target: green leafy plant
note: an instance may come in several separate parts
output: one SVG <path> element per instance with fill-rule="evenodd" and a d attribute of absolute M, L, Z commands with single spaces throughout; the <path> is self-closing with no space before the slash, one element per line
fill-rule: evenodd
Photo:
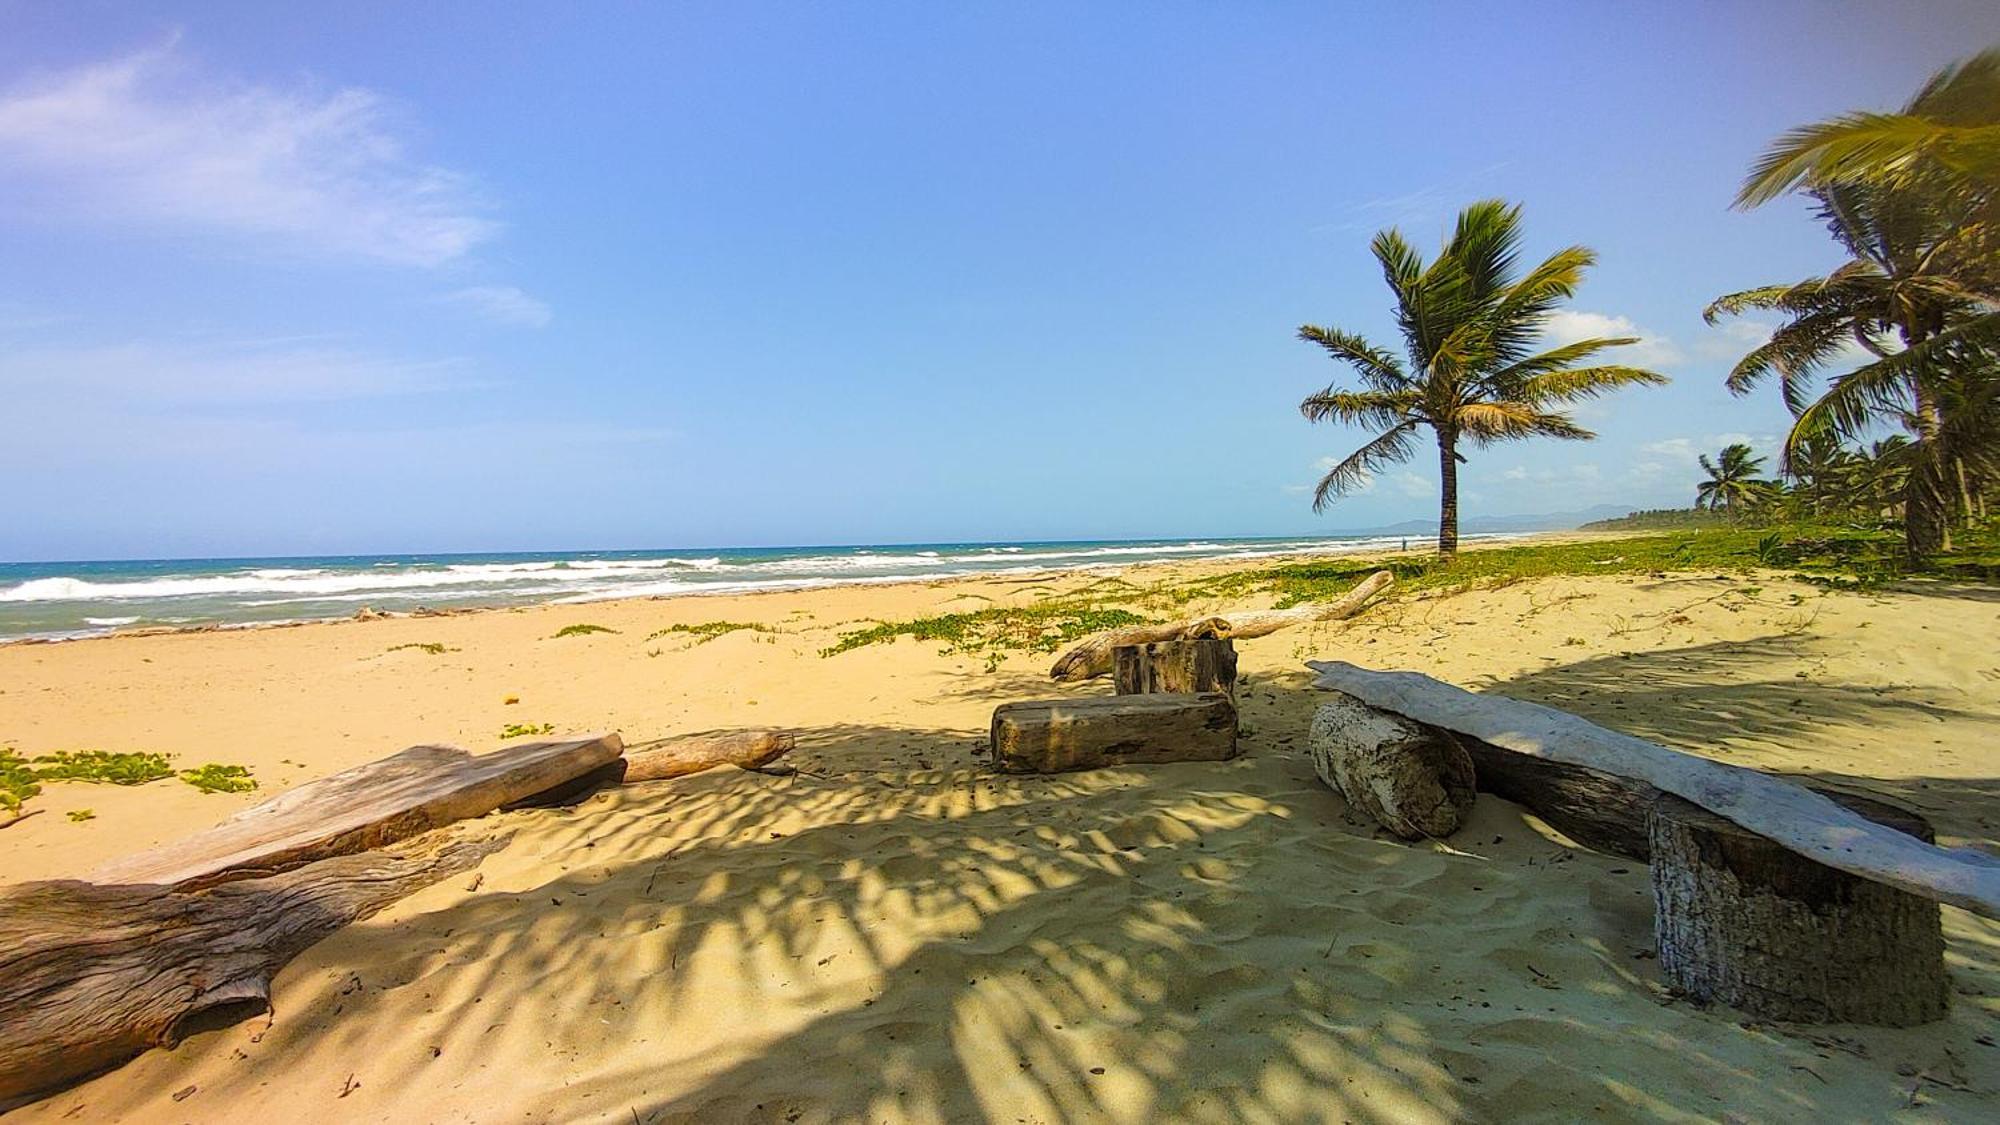
<path fill-rule="evenodd" d="M 615 633 L 619 631 L 601 625 L 585 623 L 581 623 L 563 627 L 554 634 L 552 639 L 598 633 Z"/>
<path fill-rule="evenodd" d="M 165 755 L 155 753 L 89 750 L 85 751 L 60 751 L 35 758 L 35 776 L 45 780 L 77 781 L 123 785 L 137 785 L 173 776 L 174 771 Z"/>
<path fill-rule="evenodd" d="M 33 770 L 26 759 L 19 756 L 11 747 L 0 748 L 0 807 L 18 816 L 24 802 L 40 793 L 40 788 Z"/>
<path fill-rule="evenodd" d="M 504 726 L 500 735 L 501 740 L 507 740 L 522 737 L 550 735 L 556 732 L 553 724 L 546 723 L 538 724 L 530 724 L 512 723 Z"/>
<path fill-rule="evenodd" d="M 180 771 L 180 777 L 184 782 L 205 793 L 225 793 L 246 792 L 257 788 L 257 784 L 247 768 L 239 765 L 209 763 L 197 768 Z"/>
<path fill-rule="evenodd" d="M 417 650 L 432 655 L 441 655 L 450 650 L 443 643 L 418 643 L 414 642 L 392 646 L 386 651 L 390 653 L 406 650 Z"/>
<path fill-rule="evenodd" d="M 78 823 L 94 819 L 96 815 L 92 809 L 85 808 L 68 811 L 67 816 L 70 821 Z"/>
<path fill-rule="evenodd" d="M 766 626 L 753 623 L 725 621 L 713 621 L 694 624 L 676 624 L 649 634 L 644 640 L 649 641 L 673 634 L 686 634 L 694 636 L 698 644 L 736 631 L 748 630 L 758 633 L 767 633 L 775 631 Z"/>

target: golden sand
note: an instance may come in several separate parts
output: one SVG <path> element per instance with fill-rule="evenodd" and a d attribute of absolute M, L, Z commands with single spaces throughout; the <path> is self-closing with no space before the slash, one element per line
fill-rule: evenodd
<path fill-rule="evenodd" d="M 1468 686 L 1539 700 L 1684 750 L 1879 791 L 1925 812 L 1948 844 L 2000 840 L 2000 604 L 1989 589 L 1836 595 L 1776 578 L 1554 579 L 1388 604 L 1347 622 L 1242 643 L 1243 758 L 1019 779 L 988 774 L 975 754 L 996 703 L 1057 693 L 1044 676 L 1050 657 L 1015 655 L 997 669 L 908 640 L 821 657 L 842 626 L 1024 600 L 1088 580 L 1074 575 L 627 602 L 0 648 L 0 735 L 26 754 L 81 748 L 171 751 L 179 763 L 243 762 L 265 785 L 258 795 L 203 795 L 171 781 L 133 789 L 51 783 L 32 806 L 48 812 L 0 833 L 0 873 L 7 881 L 80 875 L 104 859 L 195 831 L 283 787 L 429 740 L 489 749 L 508 722 L 621 731 L 629 742 L 718 727 L 786 726 L 804 733 L 786 780 L 730 770 L 603 793 L 574 808 L 498 815 L 512 842 L 471 876 L 436 885 L 310 949 L 276 980 L 274 1017 L 203 1035 L 16 1112 L 21 1121 L 1263 1121 L 2000 1119 L 2000 925 L 1946 908 L 1953 1015 L 1928 1029 L 1775 1028 L 1666 997 L 1651 957 L 1651 903 L 1643 865 L 1570 847 L 1518 808 L 1487 795 L 1448 846 L 1395 843 L 1354 820 L 1314 777 L 1303 748 L 1314 697 L 1299 661 L 1312 656 L 1421 671 Z M 722 620 L 761 622 L 775 632 L 642 639 L 667 625 Z M 619 632 L 552 639 L 559 627 L 584 621 Z M 392 646 L 441 642 L 441 655 Z"/>

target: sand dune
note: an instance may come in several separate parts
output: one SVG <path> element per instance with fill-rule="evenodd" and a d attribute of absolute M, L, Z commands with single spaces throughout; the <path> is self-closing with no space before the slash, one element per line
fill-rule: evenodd
<path fill-rule="evenodd" d="M 1486 796 L 1449 847 L 1395 843 L 1348 816 L 1302 753 L 1314 697 L 1299 661 L 1313 655 L 1398 667 L 1553 704 L 1685 749 L 1886 792 L 1927 812 L 1950 843 L 2000 840 L 2000 603 L 1982 591 L 1832 595 L 1789 581 L 1681 578 L 1559 579 L 1389 605 L 1354 621 L 1244 643 L 1244 758 L 1023 779 L 985 773 L 975 752 L 995 703 L 1050 693 L 1045 657 L 1015 656 L 997 670 L 908 641 L 820 658 L 839 624 L 1033 597 L 1030 584 L 985 581 L 586 606 L 0 649 L 0 729 L 26 754 L 90 745 L 249 763 L 270 786 L 294 783 L 427 739 L 485 748 L 506 721 L 621 729 L 630 741 L 719 726 L 784 725 L 807 731 L 788 779 L 726 771 L 599 794 L 578 807 L 493 817 L 511 842 L 477 874 L 433 887 L 311 949 L 278 979 L 274 1017 L 192 1039 L 16 1113 L 20 1120 L 749 1121 L 1146 1121 L 1993 1120 L 2000 1103 L 2000 925 L 1946 909 L 1954 1010 L 1948 1022 L 1915 1030 L 1770 1028 L 1667 998 L 1651 959 L 1651 907 L 1644 866 L 1572 848 L 1516 807 Z M 0 834 L 5 879 L 59 876 L 217 820 L 251 801 L 161 784 L 131 791 L 50 785 L 41 817 Z M 758 621 L 781 632 L 641 640 L 673 622 Z M 560 626 L 585 620 L 620 632 L 549 640 Z M 444 655 L 386 649 L 409 642 L 446 643 Z M 73 825 L 60 812 L 86 804 L 98 819 Z"/>

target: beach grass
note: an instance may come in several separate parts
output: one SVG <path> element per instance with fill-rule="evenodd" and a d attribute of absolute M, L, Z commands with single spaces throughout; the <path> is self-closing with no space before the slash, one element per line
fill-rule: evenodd
<path fill-rule="evenodd" d="M 869 645 L 891 642 L 903 636 L 922 641 L 944 641 L 941 655 L 987 655 L 990 667 L 1006 651 L 1053 652 L 1062 645 L 1104 630 L 1146 623 L 1149 619 L 1126 608 L 1105 606 L 1095 602 L 1053 601 L 1031 607 L 997 607 L 900 621 L 882 622 L 843 634 L 836 643 L 820 651 L 827 658 Z"/>
<path fill-rule="evenodd" d="M 644 640 L 648 642 L 674 634 L 692 635 L 698 643 L 702 643 L 733 632 L 746 630 L 761 633 L 776 632 L 768 626 L 754 623 L 729 621 L 711 621 L 693 624 L 678 623 L 651 633 Z"/>

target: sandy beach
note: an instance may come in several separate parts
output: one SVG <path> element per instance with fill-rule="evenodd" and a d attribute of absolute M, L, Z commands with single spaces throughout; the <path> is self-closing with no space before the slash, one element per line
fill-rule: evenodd
<path fill-rule="evenodd" d="M 1611 1119 L 1793 1121 L 1846 1118 L 1977 1121 L 2000 1115 L 2000 925 L 1945 908 L 1953 1012 L 1946 1023 L 1912 1030 L 1774 1027 L 1668 998 L 1654 966 L 1646 868 L 1575 847 L 1517 807 L 1488 795 L 1450 843 L 1407 845 L 1372 829 L 1316 779 L 1303 749 L 1314 698 L 1302 659 L 1340 658 L 1545 702 L 1694 753 L 1893 796 L 1930 816 L 1946 844 L 2000 841 L 2000 664 L 1992 647 L 2000 606 L 1989 588 L 1839 594 L 1787 579 L 1698 574 L 1548 579 L 1444 596 L 1393 599 L 1354 619 L 1242 643 L 1242 756 L 1236 760 L 1020 778 L 993 775 L 978 755 L 996 703 L 1109 686 L 1052 687 L 1044 655 L 1013 654 L 997 667 L 906 639 L 824 657 L 819 652 L 856 625 L 1042 598 L 1094 580 L 1079 574 L 612 603 L 0 647 L 0 733 L 23 754 L 96 747 L 250 766 L 258 793 L 206 796 L 184 785 L 47 785 L 33 817 L 0 833 L 0 871 L 8 881 L 80 876 L 101 861 L 193 832 L 284 788 L 425 741 L 490 750 L 506 723 L 621 732 L 629 744 L 715 727 L 780 726 L 800 731 L 796 776 L 777 778 L 729 769 L 604 792 L 573 808 L 496 814 L 477 828 L 509 840 L 476 874 L 433 886 L 311 948 L 276 980 L 273 1016 L 200 1036 L 15 1112 L 18 1120 L 751 1121 L 1395 1121 Z M 662 628 L 724 620 L 764 625 L 703 641 Z M 1150 582 L 1205 568 L 1168 565 L 1127 571 Z M 555 638 L 579 622 L 616 631 Z"/>

